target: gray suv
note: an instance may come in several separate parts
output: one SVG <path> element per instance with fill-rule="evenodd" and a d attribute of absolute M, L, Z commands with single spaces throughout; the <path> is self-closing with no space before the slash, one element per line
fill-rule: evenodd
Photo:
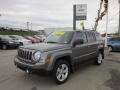
<path fill-rule="evenodd" d="M 94 61 L 97 65 L 101 65 L 104 58 L 104 43 L 99 40 L 97 40 L 98 32 L 97 35 L 95 31 L 89 31 L 85 30 L 83 31 L 57 31 L 50 34 L 47 38 L 45 43 L 36 44 L 32 45 L 22 46 L 19 48 L 17 56 L 15 58 L 14 62 L 16 66 L 22 70 L 26 71 L 27 73 L 32 72 L 47 72 L 47 74 L 50 73 L 54 80 L 57 84 L 61 84 L 65 82 L 68 79 L 71 72 L 74 72 L 74 66 L 78 63 L 80 63 L 84 61 L 88 62 L 89 61 Z"/>

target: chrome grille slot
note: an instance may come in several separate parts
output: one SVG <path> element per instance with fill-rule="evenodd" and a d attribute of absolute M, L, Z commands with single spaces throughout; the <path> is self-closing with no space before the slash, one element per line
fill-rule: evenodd
<path fill-rule="evenodd" d="M 32 53 L 33 51 L 32 50 L 24 49 L 19 49 L 18 52 L 18 58 L 22 61 L 28 63 L 32 63 Z"/>
<path fill-rule="evenodd" d="M 26 51 L 24 51 L 24 59 L 26 59 Z"/>
<path fill-rule="evenodd" d="M 32 57 L 32 52 L 30 52 L 30 57 L 31 55 L 30 59 L 31 61 Z"/>
<path fill-rule="evenodd" d="M 28 58 L 29 56 L 29 51 L 26 51 L 26 59 L 29 60 Z"/>

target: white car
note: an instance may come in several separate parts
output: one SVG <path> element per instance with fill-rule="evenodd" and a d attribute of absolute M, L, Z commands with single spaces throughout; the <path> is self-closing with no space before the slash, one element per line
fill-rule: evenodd
<path fill-rule="evenodd" d="M 29 40 L 21 36 L 17 35 L 9 35 L 9 37 L 10 37 L 14 40 L 20 43 L 20 47 L 22 45 L 28 45 L 33 43 Z"/>

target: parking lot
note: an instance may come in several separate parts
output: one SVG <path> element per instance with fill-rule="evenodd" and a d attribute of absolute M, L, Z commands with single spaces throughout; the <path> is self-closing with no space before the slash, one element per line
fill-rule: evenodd
<path fill-rule="evenodd" d="M 74 74 L 71 74 L 70 79 L 65 83 L 61 85 L 57 85 L 52 81 L 50 77 L 42 76 L 38 75 L 28 74 L 20 70 L 15 67 L 13 61 L 15 56 L 17 52 L 17 50 L 0 50 L 0 90 L 120 90 L 120 52 L 112 52 L 108 55 L 105 58 L 104 62 L 101 66 L 97 66 L 90 63 L 90 64 L 81 65 L 78 70 L 76 70 Z"/>

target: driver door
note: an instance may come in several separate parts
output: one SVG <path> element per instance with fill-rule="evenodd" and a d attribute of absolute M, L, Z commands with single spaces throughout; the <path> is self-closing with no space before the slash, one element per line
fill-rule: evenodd
<path fill-rule="evenodd" d="M 87 50 L 88 49 L 87 45 L 87 41 L 86 34 L 84 32 L 78 31 L 77 31 L 75 35 L 75 37 L 73 43 L 75 40 L 82 39 L 83 40 L 83 44 L 78 44 L 73 47 L 73 55 L 75 62 L 79 62 L 83 61 L 87 59 L 87 57 L 86 57 L 88 53 Z"/>

